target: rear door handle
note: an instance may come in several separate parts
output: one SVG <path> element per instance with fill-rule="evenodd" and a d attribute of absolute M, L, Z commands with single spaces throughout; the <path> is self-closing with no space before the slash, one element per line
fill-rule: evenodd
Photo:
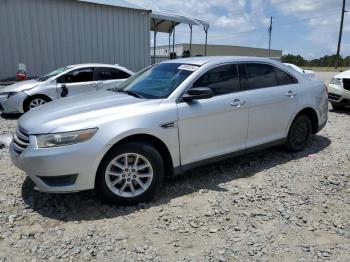
<path fill-rule="evenodd" d="M 293 98 L 297 95 L 292 91 L 287 91 L 289 92 L 285 95 L 288 97 Z"/>
<path fill-rule="evenodd" d="M 245 103 L 245 101 L 244 100 L 236 99 L 234 100 L 232 100 L 234 101 L 230 103 L 230 105 L 236 107 L 240 107 L 244 105 Z"/>

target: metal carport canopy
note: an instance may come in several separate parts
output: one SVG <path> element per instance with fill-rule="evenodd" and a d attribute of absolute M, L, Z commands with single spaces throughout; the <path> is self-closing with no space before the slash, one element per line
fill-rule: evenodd
<path fill-rule="evenodd" d="M 162 12 L 156 11 L 152 11 L 150 15 L 151 21 L 151 31 L 154 31 L 154 60 L 156 55 L 156 36 L 158 32 L 167 33 L 169 34 L 169 52 L 170 50 L 170 43 L 171 33 L 173 36 L 173 52 L 174 54 L 175 38 L 175 27 L 180 24 L 188 24 L 190 28 L 190 53 L 192 46 L 192 29 L 193 25 L 203 27 L 205 34 L 205 54 L 206 56 L 207 43 L 207 39 L 209 27 L 209 23 L 203 20 L 198 19 L 179 15 Z"/>

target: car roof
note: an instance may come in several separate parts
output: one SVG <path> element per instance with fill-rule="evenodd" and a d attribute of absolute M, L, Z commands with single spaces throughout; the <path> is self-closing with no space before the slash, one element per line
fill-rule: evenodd
<path fill-rule="evenodd" d="M 94 63 L 84 63 L 80 64 L 73 64 L 68 66 L 73 67 L 122 67 L 122 66 L 115 64 L 114 65 L 112 64 L 95 63 Z"/>
<path fill-rule="evenodd" d="M 126 72 L 130 74 L 134 74 L 134 72 L 127 68 L 123 66 L 116 64 L 112 64 L 94 63 L 85 63 L 83 64 L 75 64 L 67 66 L 75 69 L 87 67 L 103 67 L 114 68 L 119 69 Z"/>
<path fill-rule="evenodd" d="M 271 58 L 254 57 L 248 56 L 207 56 L 205 57 L 197 57 L 183 58 L 172 60 L 168 60 L 161 63 L 178 63 L 191 64 L 201 66 L 207 63 L 212 62 L 222 63 L 229 62 L 267 62 L 271 63 L 277 61 Z"/>

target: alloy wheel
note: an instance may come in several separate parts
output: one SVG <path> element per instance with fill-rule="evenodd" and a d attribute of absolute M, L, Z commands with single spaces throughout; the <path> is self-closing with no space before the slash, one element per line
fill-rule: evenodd
<path fill-rule="evenodd" d="M 125 153 L 118 156 L 111 161 L 108 165 L 105 174 L 105 180 L 108 187 L 115 195 L 122 197 L 135 197 L 140 195 L 146 191 L 150 186 L 152 182 L 153 178 L 153 169 L 151 164 L 149 160 L 143 156 L 139 154 L 135 153 Z"/>
<path fill-rule="evenodd" d="M 36 98 L 32 100 L 29 105 L 29 109 L 31 109 L 35 108 L 44 104 L 46 104 L 46 101 L 44 99 L 40 98 Z"/>

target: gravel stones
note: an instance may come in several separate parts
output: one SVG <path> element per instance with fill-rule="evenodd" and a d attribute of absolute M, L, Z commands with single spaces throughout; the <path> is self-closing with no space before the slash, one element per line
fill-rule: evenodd
<path fill-rule="evenodd" d="M 0 261 L 33 261 L 232 261 L 236 260 L 243 261 L 347 261 L 350 256 L 350 148 L 350 113 L 329 112 L 330 121 L 325 130 L 313 137 L 308 147 L 304 152 L 289 154 L 277 147 L 193 170 L 164 184 L 154 201 L 130 207 L 107 206 L 92 191 L 70 194 L 48 194 L 35 191 L 31 182 L 10 161 L 7 148 L 0 149 Z M 0 135 L 15 131 L 16 120 L 0 119 Z"/>

